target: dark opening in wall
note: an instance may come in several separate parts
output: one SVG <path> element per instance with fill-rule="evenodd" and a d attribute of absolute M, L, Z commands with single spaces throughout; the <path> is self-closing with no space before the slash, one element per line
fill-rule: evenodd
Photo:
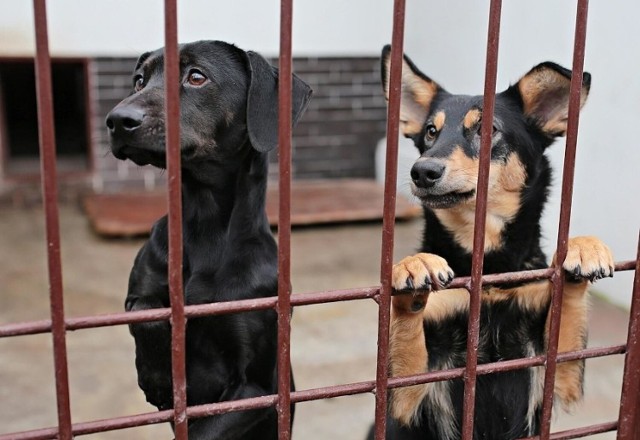
<path fill-rule="evenodd" d="M 39 173 L 39 146 L 34 63 L 31 59 L 17 60 L 0 60 L 0 145 L 2 149 L 2 161 L 5 174 L 11 176 L 35 175 Z M 52 64 L 52 79 L 56 140 L 59 170 L 64 173 L 68 172 L 87 171 L 89 167 L 89 145 L 87 85 L 86 61 L 54 60 Z"/>

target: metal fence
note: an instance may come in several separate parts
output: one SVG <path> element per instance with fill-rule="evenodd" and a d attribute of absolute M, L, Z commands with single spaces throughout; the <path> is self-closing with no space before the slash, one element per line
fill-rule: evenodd
<path fill-rule="evenodd" d="M 501 7 L 501 0 L 491 0 L 487 47 L 484 106 L 482 127 L 472 272 L 471 277 L 456 278 L 450 286 L 468 289 L 470 296 L 469 328 L 466 367 L 388 379 L 388 347 L 393 251 L 401 70 L 404 28 L 405 0 L 394 0 L 389 106 L 387 122 L 387 153 L 380 277 L 380 286 L 291 295 L 290 278 L 291 113 L 292 31 L 292 0 L 281 0 L 280 46 L 279 133 L 280 204 L 279 209 L 279 285 L 277 297 L 188 306 L 184 305 L 182 277 L 182 239 L 177 28 L 176 0 L 165 0 L 166 111 L 169 217 L 169 279 L 171 308 L 70 318 L 65 317 L 63 304 L 51 76 L 45 0 L 33 0 L 36 40 L 36 73 L 41 155 L 41 171 L 46 224 L 46 240 L 50 286 L 51 319 L 1 325 L 0 338 L 51 332 L 53 339 L 58 425 L 54 427 L 0 435 L 0 440 L 37 439 L 68 439 L 82 435 L 170 421 L 174 423 L 176 440 L 187 440 L 187 419 L 235 411 L 275 406 L 278 413 L 279 440 L 290 439 L 291 403 L 362 393 L 375 393 L 375 439 L 384 439 L 387 408 L 387 391 L 392 388 L 459 378 L 464 378 L 463 440 L 472 439 L 476 381 L 478 375 L 537 366 L 546 366 L 541 432 L 539 439 L 567 439 L 616 430 L 619 440 L 640 439 L 640 259 L 615 263 L 615 271 L 636 270 L 627 344 L 558 354 L 558 344 L 563 273 L 561 266 L 539 270 L 483 276 L 484 238 L 491 138 L 491 123 L 494 108 Z M 66 341 L 66 331 L 151 321 L 170 320 L 172 327 L 172 354 L 174 409 L 73 424 L 71 418 Z M 189 407 L 186 402 L 185 347 L 185 325 L 188 318 L 276 308 L 278 316 L 278 394 Z M 290 319 L 292 307 L 296 306 L 364 298 L 374 299 L 379 305 L 377 376 L 375 380 L 291 392 L 290 387 Z M 548 278 L 554 284 L 547 355 L 478 365 L 477 358 L 481 286 L 511 281 L 530 281 Z M 557 362 L 626 353 L 619 419 L 614 421 L 550 434 L 554 381 Z M 580 88 L 583 70 L 588 0 L 578 0 L 568 123 L 557 250 L 558 260 L 564 261 L 567 248 L 579 114 Z"/>

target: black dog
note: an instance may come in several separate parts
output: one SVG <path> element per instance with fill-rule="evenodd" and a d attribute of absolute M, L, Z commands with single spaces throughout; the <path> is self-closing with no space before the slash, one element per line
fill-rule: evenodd
<path fill-rule="evenodd" d="M 259 55 L 219 41 L 201 41 L 180 46 L 181 110 L 180 128 L 181 134 L 185 303 L 189 305 L 272 296 L 277 293 L 277 250 L 265 213 L 265 196 L 268 160 L 267 153 L 277 146 L 277 93 L 278 71 Z M 259 396 L 276 393 L 276 312 L 269 310 L 188 320 L 186 340 L 187 394 L 189 406 Z M 119 159 L 129 159 L 140 165 L 150 164 L 160 168 L 165 168 L 163 50 L 158 50 L 139 57 L 133 76 L 134 91 L 107 115 L 112 153 Z M 170 325 L 167 321 L 132 324 L 130 329 L 136 343 L 136 363 L 139 384 L 149 402 L 162 410 L 172 407 Z M 167 264 L 167 218 L 163 217 L 154 225 L 150 238 L 137 255 L 131 274 L 125 307 L 127 311 L 169 307 Z M 190 439 L 277 439 L 277 415 L 274 407 L 226 414 L 191 420 L 188 429 Z M 311 95 L 309 86 L 294 76 L 292 101 L 294 123 L 301 116 Z"/>
<path fill-rule="evenodd" d="M 406 56 L 402 67 L 401 128 L 404 135 L 412 138 L 421 155 L 411 169 L 412 189 L 424 207 L 425 227 L 420 253 L 404 259 L 393 267 L 393 287 L 414 292 L 393 297 L 390 339 L 390 375 L 399 376 L 465 366 L 469 295 L 463 288 L 429 294 L 415 294 L 414 289 L 440 290 L 446 287 L 456 274 L 461 276 L 470 275 L 483 96 L 453 95 L 419 71 Z M 571 72 L 548 61 L 535 67 L 514 85 L 496 96 L 492 141 L 485 246 L 484 273 L 492 273 L 544 268 L 548 264 L 540 246 L 540 219 L 551 179 L 551 170 L 545 151 L 555 138 L 566 133 Z M 544 354 L 547 344 L 548 314 L 552 290 L 550 281 L 516 284 L 483 289 L 480 323 L 479 364 Z M 478 376 L 474 439 L 506 440 L 535 435 L 539 432 L 544 372 L 542 367 Z M 450 440 L 460 438 L 464 381 L 454 380 L 391 390 L 387 436 L 388 440 Z M 586 347 L 587 282 L 613 274 L 613 259 L 608 248 L 594 236 L 570 239 L 568 254 L 562 265 L 567 274 L 564 289 L 559 347 L 560 353 Z M 578 361 L 558 364 L 554 395 L 565 408 L 582 398 L 583 362 Z M 382 54 L 382 79 L 387 99 L 390 49 L 387 45 Z M 582 105 L 589 93 L 590 75 L 585 72 L 582 85 Z"/>

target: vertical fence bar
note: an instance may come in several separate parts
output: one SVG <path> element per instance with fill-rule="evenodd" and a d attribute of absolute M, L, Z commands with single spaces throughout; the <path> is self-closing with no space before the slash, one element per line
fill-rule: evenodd
<path fill-rule="evenodd" d="M 572 71 L 568 117 L 568 122 L 561 196 L 561 207 L 556 255 L 556 267 L 551 279 L 553 286 L 552 302 L 550 309 L 550 320 L 544 390 L 540 439 L 549 440 L 553 401 L 559 337 L 564 274 L 561 263 L 566 259 L 571 211 L 571 207 L 579 118 L 580 103 L 583 73 L 588 5 L 588 0 L 578 0 L 577 7 Z"/>
<path fill-rule="evenodd" d="M 617 440 L 640 440 L 640 235 L 639 237 L 634 282 L 633 294 L 632 299 L 627 344 L 621 399 L 619 417 L 619 423 Z"/>
<path fill-rule="evenodd" d="M 36 44 L 35 72 L 36 79 L 41 174 L 45 216 L 50 297 L 50 310 L 52 322 L 52 329 L 58 422 L 58 439 L 72 439 L 71 419 L 65 325 L 59 223 L 57 184 L 56 153 L 52 91 L 51 64 L 48 43 L 46 4 L 45 0 L 34 0 L 34 13 Z"/>
<path fill-rule="evenodd" d="M 183 251 L 182 218 L 180 138 L 180 69 L 178 55 L 177 20 L 177 7 L 176 0 L 165 0 L 165 107 L 166 147 L 168 183 L 168 225 L 169 229 L 168 274 L 171 309 L 171 323 L 172 369 L 174 412 L 174 426 L 176 440 L 186 440 L 188 436 L 186 407 L 187 405 L 186 388 L 185 341 L 186 321 L 184 311 L 183 278 Z"/>
<path fill-rule="evenodd" d="M 290 275 L 291 235 L 290 205 L 291 201 L 291 160 L 292 138 L 292 9 L 293 0 L 281 0 L 280 31 L 278 104 L 279 162 L 279 195 L 278 246 L 278 302 L 277 306 L 278 322 L 278 401 L 277 405 L 278 417 L 278 435 L 280 440 L 288 440 L 291 436 L 291 410 L 290 405 L 291 381 L 290 358 L 291 286 Z"/>
<path fill-rule="evenodd" d="M 387 394 L 389 333 L 391 294 L 391 276 L 393 256 L 397 174 L 400 101 L 405 12 L 405 0 L 394 0 L 392 42 L 389 87 L 390 88 L 387 118 L 387 138 L 382 241 L 381 258 L 381 271 L 380 275 L 381 285 L 379 297 L 377 369 L 375 395 L 375 440 L 384 440 L 386 432 Z"/>
<path fill-rule="evenodd" d="M 473 434 L 477 372 L 481 296 L 482 286 L 481 278 L 483 270 L 486 216 L 489 173 L 491 153 L 497 70 L 501 8 L 501 0 L 492 0 L 490 5 L 488 29 L 485 75 L 484 97 L 482 115 L 481 138 L 474 230 L 471 278 L 469 286 L 470 299 L 465 376 L 464 377 L 464 390 L 462 436 L 463 440 L 472 440 Z"/>

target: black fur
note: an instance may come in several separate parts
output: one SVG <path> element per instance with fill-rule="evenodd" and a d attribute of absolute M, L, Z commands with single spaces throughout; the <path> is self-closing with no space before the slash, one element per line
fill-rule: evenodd
<path fill-rule="evenodd" d="M 181 96 L 181 138 L 184 263 L 184 292 L 186 305 L 272 296 L 277 293 L 277 251 L 264 210 L 267 172 L 267 152 L 277 146 L 277 70 L 258 55 L 219 41 L 201 41 L 180 46 Z M 266 395 L 276 392 L 276 313 L 272 310 L 188 319 L 186 339 L 187 396 L 189 406 Z M 134 73 L 134 92 L 114 108 L 107 118 L 113 155 L 120 159 L 130 159 L 140 165 L 165 166 L 163 50 L 141 55 Z M 161 410 L 172 408 L 171 355 L 171 327 L 168 321 L 131 324 L 130 329 L 135 340 L 138 382 L 149 402 Z M 137 255 L 131 274 L 125 307 L 127 311 L 169 307 L 167 276 L 168 225 L 166 215 L 154 225 L 150 238 Z M 277 416 L 274 407 L 189 420 L 189 439 L 277 439 Z M 312 90 L 303 82 L 294 76 L 293 95 L 293 121 L 297 120 L 305 109 Z"/>

